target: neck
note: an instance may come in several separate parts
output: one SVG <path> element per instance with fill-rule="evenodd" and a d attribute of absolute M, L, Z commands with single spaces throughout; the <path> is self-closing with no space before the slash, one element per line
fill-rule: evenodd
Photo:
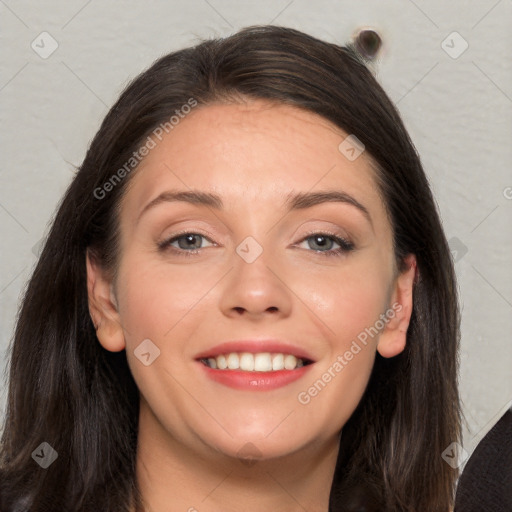
<path fill-rule="evenodd" d="M 327 512 L 330 492 L 339 446 L 339 436 L 326 442 L 314 443 L 286 457 L 263 460 L 242 460 L 224 455 L 211 449 L 200 450 L 191 448 L 173 437 L 154 416 L 146 403 L 142 399 L 140 412 L 136 472 L 137 482 L 142 495 L 146 512 L 236 512 L 243 508 L 244 512 L 259 512 L 263 510 L 285 510 L 289 512 Z"/>

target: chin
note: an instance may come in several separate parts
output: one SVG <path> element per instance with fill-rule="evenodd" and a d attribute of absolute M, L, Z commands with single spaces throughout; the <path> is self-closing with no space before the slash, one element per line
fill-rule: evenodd
<path fill-rule="evenodd" d="M 279 433 L 277 431 L 280 427 L 276 429 L 276 425 L 273 424 L 274 432 L 270 429 L 255 431 L 255 428 L 247 429 L 240 428 L 235 431 L 230 431 L 233 437 L 226 435 L 219 439 L 213 439 L 210 437 L 205 441 L 217 451 L 229 457 L 236 458 L 250 465 L 257 461 L 271 460 L 286 457 L 294 454 L 312 443 L 312 439 L 301 429 L 294 428 L 294 432 L 290 432 L 288 428 Z"/>

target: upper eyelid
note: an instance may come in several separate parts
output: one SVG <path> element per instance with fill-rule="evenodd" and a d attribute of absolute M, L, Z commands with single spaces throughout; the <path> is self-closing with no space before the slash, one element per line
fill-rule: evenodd
<path fill-rule="evenodd" d="M 192 230 L 186 230 L 177 232 L 163 238 L 162 241 L 163 242 L 174 240 L 188 234 L 200 235 L 201 236 L 208 239 L 210 242 L 215 243 L 212 239 L 214 235 L 210 234 L 206 234 L 200 230 L 194 229 L 190 229 Z"/>

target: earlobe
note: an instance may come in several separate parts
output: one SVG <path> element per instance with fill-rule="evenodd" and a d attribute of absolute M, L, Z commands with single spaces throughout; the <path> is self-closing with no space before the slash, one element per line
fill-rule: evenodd
<path fill-rule="evenodd" d="M 105 275 L 105 273 L 94 257 L 90 250 L 87 250 L 86 257 L 87 281 L 88 300 L 90 315 L 96 330 L 96 335 L 100 343 L 105 349 L 113 352 L 117 352 L 125 349 L 125 342 L 123 330 L 121 326 L 119 313 L 117 310 L 117 305 L 110 280 Z"/>
<path fill-rule="evenodd" d="M 409 254 L 404 260 L 408 268 L 398 276 L 395 283 L 391 303 L 393 306 L 389 311 L 394 310 L 394 315 L 389 320 L 380 336 L 379 341 L 377 346 L 377 350 L 382 357 L 388 358 L 396 356 L 405 349 L 408 329 L 413 307 L 413 290 L 418 277 L 417 272 L 417 264 L 415 255 Z"/>

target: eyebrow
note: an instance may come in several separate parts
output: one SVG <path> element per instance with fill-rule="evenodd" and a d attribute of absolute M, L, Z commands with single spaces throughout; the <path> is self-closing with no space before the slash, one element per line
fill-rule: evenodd
<path fill-rule="evenodd" d="M 372 220 L 368 209 L 364 206 L 352 196 L 342 191 L 334 190 L 326 190 L 324 191 L 300 193 L 295 194 L 291 193 L 287 195 L 284 205 L 289 211 L 306 209 L 327 202 L 335 202 L 348 204 L 353 206 L 359 210 L 372 225 Z M 162 203 L 169 202 L 177 202 L 181 201 L 196 205 L 205 206 L 221 211 L 224 207 L 221 197 L 216 194 L 194 190 L 184 191 L 169 190 L 162 193 L 146 205 L 142 210 L 137 219 L 137 223 L 143 214 L 152 208 Z"/>

